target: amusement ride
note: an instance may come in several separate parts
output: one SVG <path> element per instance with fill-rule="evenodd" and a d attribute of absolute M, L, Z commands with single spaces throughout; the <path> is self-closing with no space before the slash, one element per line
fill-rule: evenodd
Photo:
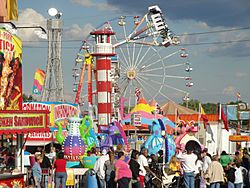
<path fill-rule="evenodd" d="M 177 87 L 178 80 L 185 81 L 185 87 L 192 87 L 193 85 L 191 74 L 192 67 L 188 60 L 188 54 L 186 48 L 179 48 L 175 47 L 180 43 L 179 38 L 175 36 L 168 26 L 160 8 L 157 6 L 151 6 L 143 17 L 137 16 L 123 16 L 112 19 L 104 23 L 93 31 L 90 34 L 83 42 L 78 52 L 72 74 L 74 82 L 74 86 L 73 90 L 76 94 L 75 103 L 83 105 L 85 110 L 87 105 L 89 115 L 93 118 L 97 116 L 99 125 L 106 125 L 114 119 L 121 120 L 120 108 L 121 98 L 126 100 L 127 114 L 137 103 L 139 98 L 144 98 L 148 100 L 154 100 L 159 101 L 165 99 L 172 100 L 169 93 L 174 92 L 181 93 L 185 101 L 189 101 L 189 93 L 185 90 Z M 169 50 L 168 46 L 174 46 L 174 51 Z M 104 116 L 105 112 L 109 116 Z"/>

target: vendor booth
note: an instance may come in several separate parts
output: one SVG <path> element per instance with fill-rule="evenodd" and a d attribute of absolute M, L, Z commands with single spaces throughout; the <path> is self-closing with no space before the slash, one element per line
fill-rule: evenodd
<path fill-rule="evenodd" d="M 48 128 L 49 122 L 49 111 L 39 111 L 7 110 L 0 110 L 0 135 L 16 135 L 17 141 L 16 146 L 11 147 L 15 149 L 11 152 L 5 152 L 10 148 L 1 146 L 1 157 L 6 158 L 3 161 L 12 157 L 12 161 L 13 165 L 4 165 L 4 163 L 1 163 L 0 176 L 0 186 L 13 187 L 17 186 L 20 187 L 24 187 L 24 183 L 23 150 L 25 143 L 26 138 L 24 138 L 24 134 L 28 135 L 29 133 L 40 132 L 48 132 L 51 130 Z"/>

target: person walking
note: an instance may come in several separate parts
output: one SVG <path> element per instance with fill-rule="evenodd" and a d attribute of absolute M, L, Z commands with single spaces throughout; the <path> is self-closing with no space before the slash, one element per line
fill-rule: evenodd
<path fill-rule="evenodd" d="M 110 151 L 108 152 L 109 158 L 109 160 L 105 161 L 104 165 L 105 177 L 106 184 L 106 188 L 116 188 L 116 182 L 114 181 L 115 177 L 115 168 L 114 163 L 115 165 L 115 159 L 114 152 Z"/>
<path fill-rule="evenodd" d="M 229 163 L 229 164 L 225 170 L 226 175 L 228 183 L 227 181 L 227 185 L 229 185 L 226 187 L 231 188 L 235 188 L 234 181 L 235 183 L 235 173 L 236 169 L 235 168 L 236 166 L 234 162 L 233 162 Z"/>
<path fill-rule="evenodd" d="M 141 151 L 141 155 L 138 158 L 138 162 L 140 165 L 140 169 L 139 176 L 140 180 L 141 188 L 144 188 L 145 182 L 145 177 L 147 173 L 150 173 L 154 175 L 154 173 L 150 170 L 147 158 L 148 156 L 148 150 L 147 148 L 143 148 Z"/>
<path fill-rule="evenodd" d="M 36 162 L 34 164 L 32 168 L 32 174 L 34 179 L 34 183 L 37 188 L 41 188 L 42 172 L 42 168 L 41 170 L 40 164 L 41 164 L 43 159 L 41 154 L 39 154 L 35 156 L 35 158 Z"/>
<path fill-rule="evenodd" d="M 118 183 L 118 188 L 129 188 L 129 184 L 132 177 L 132 173 L 130 169 L 128 164 L 124 162 L 125 158 L 125 155 L 122 151 L 118 153 L 118 159 L 115 163 L 115 181 L 119 182 Z"/>
<path fill-rule="evenodd" d="M 210 184 L 210 188 L 220 188 L 220 184 L 224 182 L 224 170 L 222 166 L 219 161 L 219 158 L 216 154 L 212 159 L 212 163 L 209 165 L 208 170 L 208 176 Z"/>
<path fill-rule="evenodd" d="M 100 157 L 99 158 L 96 162 L 94 166 L 94 172 L 95 170 L 98 186 L 98 188 L 105 188 L 105 176 L 104 165 L 107 160 L 109 160 L 109 155 L 107 155 L 107 152 L 104 148 L 102 151 L 102 156 Z"/>
<path fill-rule="evenodd" d="M 201 154 L 197 154 L 197 158 L 198 157 L 195 163 L 196 168 L 195 169 L 194 176 L 195 174 L 195 188 L 199 188 L 201 187 L 200 183 L 201 185 L 201 179 L 203 175 L 202 169 L 203 165 L 202 157 Z"/>
<path fill-rule="evenodd" d="M 240 169 L 241 164 L 239 163 L 235 163 L 235 167 L 236 165 L 235 169 L 236 169 L 235 174 L 235 178 L 234 185 L 235 183 L 235 188 L 243 188 L 243 175 L 241 167 Z"/>
<path fill-rule="evenodd" d="M 66 160 L 64 159 L 64 155 L 61 151 L 58 155 L 58 159 L 56 160 L 54 166 L 55 164 L 55 172 L 56 184 L 56 188 L 59 188 L 61 184 L 62 186 L 62 188 L 66 188 L 67 173 L 66 170 Z"/>
<path fill-rule="evenodd" d="M 187 188 L 193 188 L 195 187 L 194 182 L 195 181 L 194 174 L 196 167 L 196 165 L 197 155 L 194 154 L 192 150 L 188 148 L 186 153 L 182 153 L 180 150 L 179 152 L 176 156 L 179 161 L 181 162 L 183 168 L 184 176 L 183 174 L 184 180 L 184 187 Z"/>
<path fill-rule="evenodd" d="M 140 164 L 138 162 L 139 155 L 139 151 L 135 150 L 133 150 L 131 154 L 131 158 L 129 162 L 130 169 L 132 172 L 132 181 L 131 179 L 132 184 L 132 188 L 140 188 L 140 180 L 139 176 L 140 168 Z"/>
<path fill-rule="evenodd" d="M 42 180 L 44 184 L 44 187 L 48 187 L 48 185 L 49 181 L 48 183 L 49 175 L 51 174 L 50 172 L 52 168 L 52 166 L 50 160 L 45 154 L 45 149 L 44 151 L 43 149 L 42 154 L 43 159 L 41 164 L 40 165 L 42 169 L 43 180 Z"/>

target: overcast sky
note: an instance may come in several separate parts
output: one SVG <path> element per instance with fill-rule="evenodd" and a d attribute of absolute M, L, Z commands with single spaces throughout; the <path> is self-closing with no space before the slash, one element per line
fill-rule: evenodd
<path fill-rule="evenodd" d="M 227 102 L 236 100 L 236 92 L 240 92 L 243 100 L 249 102 L 250 90 L 250 28 L 250 1 L 246 0 L 190 0 L 186 1 L 180 0 L 128 0 L 124 1 L 118 0 L 98 0 L 94 1 L 90 0 L 38 0 L 34 1 L 30 0 L 19 1 L 19 21 L 15 24 L 22 25 L 41 25 L 46 27 L 46 21 L 49 17 L 47 11 L 50 7 L 54 7 L 60 10 L 63 14 L 62 18 L 64 22 L 62 48 L 62 60 L 64 79 L 65 96 L 69 99 L 74 99 L 72 91 L 73 86 L 72 69 L 74 66 L 74 60 L 81 44 L 81 40 L 85 38 L 91 30 L 106 21 L 122 15 L 144 15 L 147 11 L 147 7 L 156 4 L 160 6 L 170 28 L 175 34 L 180 36 L 181 40 L 180 48 L 184 47 L 188 49 L 189 59 L 193 67 L 192 77 L 195 85 L 191 88 L 185 88 L 185 82 L 173 82 L 177 88 L 190 92 L 190 97 L 204 102 Z M 38 39 L 30 30 L 18 31 L 23 40 L 23 85 L 24 93 L 31 93 L 35 68 L 41 68 L 45 70 L 47 61 L 47 41 Z M 182 97 L 179 93 L 173 92 L 168 95 L 175 101 L 180 102 Z M 186 74 L 181 69 L 179 75 Z M 171 46 L 170 48 L 165 52 L 170 54 Z M 176 46 L 171 49 L 175 50 Z"/>

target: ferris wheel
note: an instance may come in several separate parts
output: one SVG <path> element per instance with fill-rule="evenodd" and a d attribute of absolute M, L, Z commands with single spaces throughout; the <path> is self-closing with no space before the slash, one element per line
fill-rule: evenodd
<path fill-rule="evenodd" d="M 192 67 L 188 59 L 188 54 L 186 49 L 177 47 L 179 43 L 178 37 L 175 36 L 168 27 L 159 6 L 153 6 L 148 8 L 148 12 L 141 18 L 140 16 L 122 16 L 108 21 L 97 28 L 107 28 L 115 33 L 112 37 L 112 42 L 116 55 L 111 58 L 111 70 L 110 75 L 112 82 L 112 101 L 115 109 L 119 109 L 119 104 L 122 97 L 127 99 L 127 106 L 129 110 L 136 105 L 138 98 L 143 97 L 149 101 L 154 99 L 156 101 L 171 100 L 176 96 L 183 97 L 183 100 L 189 100 L 189 95 L 188 88 L 193 87 L 192 76 L 191 78 Z M 76 92 L 76 102 L 81 103 L 84 101 L 90 101 L 90 95 L 94 95 L 95 91 L 90 88 L 90 82 L 95 81 L 95 74 L 92 74 L 91 71 L 95 72 L 95 62 L 91 57 L 94 47 L 95 41 L 89 36 L 83 43 L 77 55 L 75 66 L 73 69 L 74 87 L 73 91 Z M 89 75 L 83 73 L 87 70 Z"/>

